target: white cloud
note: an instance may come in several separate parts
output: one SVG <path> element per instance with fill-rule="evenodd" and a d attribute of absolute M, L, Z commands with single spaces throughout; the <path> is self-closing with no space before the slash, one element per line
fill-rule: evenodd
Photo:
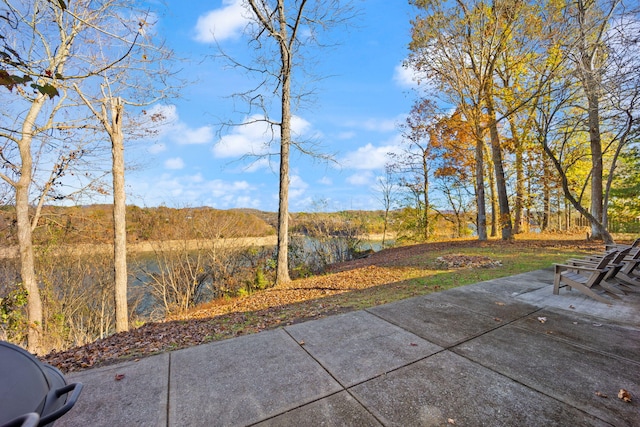
<path fill-rule="evenodd" d="M 374 174 L 370 171 L 366 171 L 361 173 L 351 175 L 351 176 L 347 177 L 346 182 L 352 185 L 360 186 L 369 185 L 374 181 Z"/>
<path fill-rule="evenodd" d="M 356 135 L 357 134 L 353 131 L 346 131 L 338 134 L 338 139 L 345 140 L 354 138 Z"/>
<path fill-rule="evenodd" d="M 320 184 L 325 185 L 332 185 L 333 183 L 332 179 L 326 176 L 323 176 L 320 180 L 316 181 Z"/>
<path fill-rule="evenodd" d="M 209 143 L 213 141 L 214 135 L 213 128 L 210 126 L 204 126 L 194 129 L 188 129 L 185 125 L 182 131 L 183 138 L 176 142 L 184 144 L 204 144 Z M 177 128 L 176 131 L 180 131 Z"/>
<path fill-rule="evenodd" d="M 183 169 L 185 165 L 183 160 L 179 157 L 175 157 L 177 158 L 171 158 L 166 160 L 164 164 L 166 169 L 177 170 Z"/>
<path fill-rule="evenodd" d="M 234 127 L 229 134 L 223 136 L 213 147 L 212 152 L 216 158 L 238 158 L 246 155 L 253 156 L 262 156 L 269 153 L 269 145 L 273 142 L 279 140 L 280 134 L 278 127 L 273 127 L 264 120 L 264 116 L 254 115 L 246 118 L 241 126 Z M 303 136 L 311 131 L 311 124 L 304 119 L 298 116 L 293 116 L 291 124 L 293 138 Z M 263 161 L 259 166 L 266 166 Z"/>
<path fill-rule="evenodd" d="M 352 119 L 345 122 L 344 126 L 357 129 L 361 129 L 367 131 L 385 133 L 396 131 L 399 123 L 404 122 L 406 115 L 403 114 L 393 118 L 385 118 Z M 355 133 L 346 131 L 341 134 L 347 137 L 351 137 L 355 136 Z"/>
<path fill-rule="evenodd" d="M 305 134 L 310 130 L 311 126 L 309 122 L 302 118 L 294 115 L 291 119 L 291 132 L 296 136 L 301 136 Z"/>
<path fill-rule="evenodd" d="M 369 170 L 382 169 L 389 160 L 389 153 L 394 153 L 401 152 L 398 143 L 380 146 L 375 146 L 370 143 L 354 151 L 346 154 L 340 162 L 346 169 Z"/>
<path fill-rule="evenodd" d="M 255 115 L 244 120 L 243 125 L 233 128 L 229 134 L 223 136 L 214 146 L 212 151 L 216 158 L 227 158 L 240 157 L 246 155 L 263 155 L 267 153 L 268 143 L 275 137 L 268 123 L 261 121 L 265 118 Z"/>
<path fill-rule="evenodd" d="M 395 83 L 399 86 L 405 88 L 415 88 L 418 86 L 416 72 L 413 68 L 405 66 L 401 63 L 394 68 L 393 81 Z"/>
<path fill-rule="evenodd" d="M 370 119 L 363 122 L 362 125 L 365 129 L 370 131 L 387 132 L 394 131 L 397 127 L 398 119 L 381 119 L 383 120 L 375 119 Z"/>
<path fill-rule="evenodd" d="M 289 190 L 289 194 L 290 198 L 295 199 L 303 196 L 306 192 L 309 186 L 299 175 L 291 175 L 290 179 Z"/>
<path fill-rule="evenodd" d="M 237 38 L 242 34 L 243 30 L 249 21 L 248 16 L 248 12 L 243 6 L 243 0 L 223 0 L 221 8 L 213 10 L 198 18 L 195 29 L 195 40 L 204 43 L 210 43 L 214 41 L 219 41 Z"/>
<path fill-rule="evenodd" d="M 147 150 L 150 154 L 158 154 L 167 150 L 166 144 L 162 143 L 154 143 L 154 144 L 150 146 Z"/>
<path fill-rule="evenodd" d="M 213 142 L 214 136 L 214 132 L 212 126 L 204 126 L 192 128 L 181 120 L 175 105 L 171 105 L 157 104 L 147 111 L 144 115 L 152 118 L 155 117 L 158 119 L 152 120 L 157 137 L 164 137 L 176 143 L 184 145 L 193 144 L 205 144 Z M 149 149 L 151 153 L 156 154 L 166 149 L 163 143 L 162 147 L 158 147 L 155 152 Z"/>
<path fill-rule="evenodd" d="M 248 166 L 243 168 L 241 171 L 251 173 L 256 172 L 260 170 L 266 170 L 273 169 L 273 165 L 270 158 L 262 157 L 263 158 L 258 158 L 254 161 L 249 164 Z"/>
<path fill-rule="evenodd" d="M 392 79 L 395 84 L 403 88 L 417 90 L 422 93 L 430 93 L 438 90 L 432 81 L 428 79 L 425 73 L 417 70 L 410 66 L 406 67 L 401 63 L 394 68 L 394 73 Z"/>

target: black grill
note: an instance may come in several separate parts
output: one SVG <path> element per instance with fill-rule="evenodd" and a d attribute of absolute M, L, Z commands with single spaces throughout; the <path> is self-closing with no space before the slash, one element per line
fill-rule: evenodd
<path fill-rule="evenodd" d="M 0 427 L 17 427 L 52 426 L 55 421 L 69 411 L 77 400 L 82 389 L 82 383 L 67 384 L 63 375 L 57 368 L 41 362 L 31 354 L 25 350 L 8 342 L 0 341 Z"/>

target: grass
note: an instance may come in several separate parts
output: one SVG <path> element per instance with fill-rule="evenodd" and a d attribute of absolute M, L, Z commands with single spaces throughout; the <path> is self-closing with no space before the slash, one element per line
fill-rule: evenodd
<path fill-rule="evenodd" d="M 405 280 L 398 282 L 342 294 L 326 298 L 323 302 L 337 308 L 358 310 L 411 297 L 449 289 L 474 283 L 550 267 L 555 263 L 559 263 L 573 257 L 582 256 L 592 251 L 579 250 L 568 248 L 555 248 L 547 252 L 536 248 L 515 251 L 509 247 L 502 248 L 490 247 L 488 248 L 469 248 L 462 251 L 465 255 L 487 256 L 493 260 L 502 260 L 502 266 L 495 268 L 465 268 L 454 270 L 439 270 L 436 266 L 436 258 L 443 255 L 462 253 L 459 249 L 440 251 L 409 259 L 409 264 L 415 266 L 422 265 L 426 267 L 415 277 L 410 277 Z"/>

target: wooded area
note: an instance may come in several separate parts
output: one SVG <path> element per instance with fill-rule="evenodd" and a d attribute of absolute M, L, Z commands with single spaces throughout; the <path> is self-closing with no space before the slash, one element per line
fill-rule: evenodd
<path fill-rule="evenodd" d="M 440 210 L 473 213 L 480 240 L 499 234 L 505 240 L 532 227 L 548 229 L 553 216 L 565 217 L 565 223 L 570 224 L 571 210 L 589 222 L 591 238 L 611 241 L 608 216 L 615 215 L 624 222 L 635 222 L 640 215 L 638 176 L 640 166 L 639 149 L 640 53 L 637 3 L 617 0 L 556 2 L 502 0 L 487 2 L 481 0 L 467 1 L 411 0 L 420 12 L 413 22 L 411 53 L 404 65 L 416 73 L 420 87 L 414 107 L 403 126 L 406 141 L 405 152 L 389 164 L 399 188 L 419 214 L 426 238 L 428 234 L 428 214 Z"/>

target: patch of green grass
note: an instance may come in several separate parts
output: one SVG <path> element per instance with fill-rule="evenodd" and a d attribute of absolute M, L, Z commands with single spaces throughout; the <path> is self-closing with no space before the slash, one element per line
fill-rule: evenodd
<path fill-rule="evenodd" d="M 410 259 L 408 263 L 413 266 L 424 266 L 426 274 L 421 277 L 413 278 L 398 282 L 324 298 L 322 301 L 335 309 L 339 307 L 359 310 L 415 296 L 424 295 L 435 292 L 484 281 L 552 267 L 554 263 L 560 263 L 569 258 L 583 256 L 589 252 L 565 248 L 532 248 L 528 249 L 516 248 L 505 245 L 505 247 L 470 248 L 439 251 Z M 448 254 L 457 254 L 486 256 L 494 260 L 502 261 L 502 266 L 494 268 L 465 268 L 454 270 L 437 270 L 435 258 Z"/>

